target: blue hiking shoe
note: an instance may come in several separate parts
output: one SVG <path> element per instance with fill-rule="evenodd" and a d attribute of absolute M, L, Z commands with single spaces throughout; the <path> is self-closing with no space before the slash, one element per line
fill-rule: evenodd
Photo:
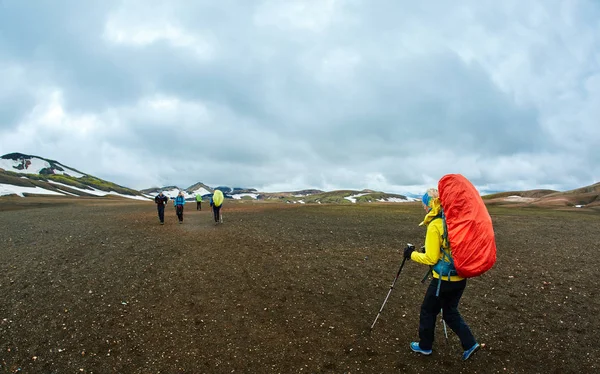
<path fill-rule="evenodd" d="M 421 349 L 419 343 L 417 342 L 411 342 L 410 345 L 411 350 L 414 352 L 422 354 L 427 356 L 432 354 L 432 350 L 427 350 Z"/>
<path fill-rule="evenodd" d="M 462 359 L 464 361 L 470 358 L 474 352 L 475 353 L 480 347 L 480 345 L 479 343 L 475 343 L 471 348 L 463 352 Z"/>

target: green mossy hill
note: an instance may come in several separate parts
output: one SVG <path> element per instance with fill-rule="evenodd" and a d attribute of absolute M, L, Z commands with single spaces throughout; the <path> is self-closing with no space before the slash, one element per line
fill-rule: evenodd
<path fill-rule="evenodd" d="M 86 194 L 82 192 L 70 189 L 66 187 L 56 185 L 48 182 L 48 177 L 34 174 L 29 174 L 25 175 L 9 171 L 0 171 L 0 183 L 8 184 L 16 186 L 33 188 L 38 187 L 43 189 L 60 193 L 64 191 L 70 192 L 76 194 L 88 196 L 94 196 L 91 194 Z M 57 178 L 60 183 L 68 184 L 73 186 L 75 184 L 65 179 L 61 179 Z M 87 188 L 86 185 L 75 183 L 77 188 Z"/>
<path fill-rule="evenodd" d="M 78 178 L 73 178 L 77 181 L 79 181 L 97 189 L 108 192 L 113 191 L 121 194 L 132 195 L 140 195 L 137 191 L 118 185 L 114 183 L 103 180 L 89 175 L 85 175 L 84 177 Z"/>
<path fill-rule="evenodd" d="M 88 188 L 90 187 L 83 183 L 79 182 L 80 179 L 64 175 L 57 175 L 51 174 L 53 175 L 44 175 L 39 177 L 41 180 L 52 181 L 65 184 L 71 186 L 83 189 L 90 189 Z"/>
<path fill-rule="evenodd" d="M 345 197 L 354 195 L 360 192 L 349 190 L 340 190 L 336 191 L 327 192 L 301 197 L 290 199 L 292 201 L 297 200 L 295 201 L 301 200 L 307 203 L 337 204 L 352 204 L 349 200 L 345 199 Z"/>
<path fill-rule="evenodd" d="M 139 192 L 92 176 L 86 175 L 80 178 L 72 177 L 67 175 L 53 174 L 21 174 L 9 171 L 4 171 L 0 173 L 0 183 L 3 183 L 26 187 L 33 187 L 38 186 L 47 189 L 56 190 L 56 186 L 49 182 L 51 181 L 86 190 L 96 189 L 107 192 L 113 191 L 120 194 L 131 195 L 139 195 Z M 77 193 L 76 190 L 71 192 Z"/>
<path fill-rule="evenodd" d="M 325 192 L 302 197 L 286 198 L 286 200 L 291 202 L 303 200 L 306 203 L 338 204 L 352 204 L 353 202 L 346 198 L 354 196 L 356 203 L 364 203 L 377 202 L 382 199 L 395 198 L 406 199 L 406 196 L 395 194 L 390 194 L 382 192 L 367 190 L 360 191 L 348 190 L 336 190 L 338 191 Z M 360 195 L 362 196 L 355 196 Z"/>

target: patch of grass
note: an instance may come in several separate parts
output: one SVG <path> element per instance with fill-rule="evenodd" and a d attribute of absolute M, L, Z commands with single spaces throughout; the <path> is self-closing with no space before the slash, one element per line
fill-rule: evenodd
<path fill-rule="evenodd" d="M 405 199 L 407 197 L 400 195 L 390 194 L 382 192 L 374 192 L 366 195 L 360 196 L 355 198 L 357 203 L 373 202 L 384 199 L 391 198 L 401 198 Z"/>
<path fill-rule="evenodd" d="M 360 192 L 349 190 L 341 190 L 339 191 L 335 191 L 322 193 L 293 199 L 294 200 L 302 200 L 308 203 L 317 203 L 319 202 L 323 204 L 350 204 L 351 202 L 344 197 L 355 195 Z"/>
<path fill-rule="evenodd" d="M 15 185 L 32 187 L 37 186 L 47 189 L 55 190 L 55 186 L 46 183 L 53 181 L 77 188 L 90 190 L 92 188 L 108 192 L 113 191 L 121 194 L 132 195 L 138 195 L 137 191 L 108 182 L 98 178 L 87 175 L 80 178 L 58 174 L 29 174 L 25 175 L 29 179 L 22 178 L 24 175 L 10 171 L 0 172 L 0 183 L 6 183 Z"/>
<path fill-rule="evenodd" d="M 79 182 L 77 178 L 72 177 L 63 175 L 55 174 L 50 175 L 44 176 L 39 179 L 44 180 L 51 180 L 56 182 L 65 184 L 71 186 L 83 189 L 89 189 L 89 187 L 84 184 Z"/>
<path fill-rule="evenodd" d="M 115 183 L 105 181 L 98 178 L 87 175 L 84 176 L 78 179 L 78 180 L 88 185 L 100 190 L 110 192 L 108 191 L 113 191 L 122 194 L 133 195 L 137 195 L 137 192 L 128 188 L 114 184 Z"/>

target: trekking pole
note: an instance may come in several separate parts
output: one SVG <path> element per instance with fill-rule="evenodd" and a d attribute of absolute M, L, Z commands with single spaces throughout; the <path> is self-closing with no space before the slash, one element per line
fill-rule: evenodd
<path fill-rule="evenodd" d="M 448 336 L 446 323 L 443 317 L 443 307 L 441 310 L 441 316 L 443 324 L 444 333 L 446 341 L 447 343 L 448 341 Z"/>
<path fill-rule="evenodd" d="M 428 279 L 432 272 L 432 268 L 430 265 L 429 269 L 423 278 L 422 277 L 421 283 L 423 283 Z"/>
<path fill-rule="evenodd" d="M 406 257 L 405 257 L 402 262 L 400 267 L 393 281 L 381 307 L 372 325 L 371 326 L 370 330 L 372 330 L 380 315 L 392 291 L 399 276 L 406 261 Z M 409 247 L 412 244 L 408 244 Z"/>

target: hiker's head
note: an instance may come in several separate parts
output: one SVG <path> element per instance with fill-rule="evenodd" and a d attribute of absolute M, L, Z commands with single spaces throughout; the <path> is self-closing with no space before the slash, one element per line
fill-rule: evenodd
<path fill-rule="evenodd" d="M 431 188 L 427 190 L 427 192 L 423 195 L 422 199 L 422 203 L 424 208 L 428 213 L 432 208 L 433 206 L 432 204 L 434 199 L 438 198 L 439 196 L 438 190 L 434 188 Z"/>
<path fill-rule="evenodd" d="M 160 190 L 159 195 L 162 196 L 164 195 L 162 190 L 161 192 Z"/>
<path fill-rule="evenodd" d="M 183 196 L 183 192 L 181 191 L 179 191 L 178 196 Z"/>

